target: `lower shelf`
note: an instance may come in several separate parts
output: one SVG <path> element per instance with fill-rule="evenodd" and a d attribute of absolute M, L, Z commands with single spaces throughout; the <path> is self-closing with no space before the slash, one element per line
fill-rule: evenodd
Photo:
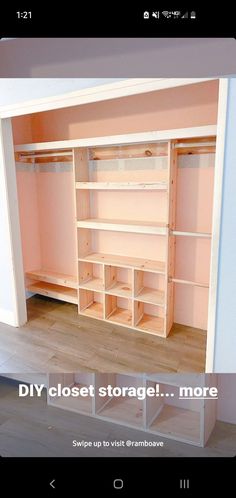
<path fill-rule="evenodd" d="M 88 396 L 86 397 L 76 397 L 68 396 L 70 397 L 65 397 L 61 396 L 63 397 L 51 398 L 50 399 L 50 405 L 78 413 L 92 414 L 92 398 Z M 77 388 L 87 387 L 86 385 L 75 383 L 73 387 L 79 387 Z"/>
<path fill-rule="evenodd" d="M 164 405 L 160 413 L 152 423 L 149 428 L 150 431 L 158 433 L 164 435 L 168 435 L 172 438 L 180 439 L 187 442 L 200 443 L 200 414 L 199 412 L 168 405 Z"/>
<path fill-rule="evenodd" d="M 124 325 L 129 326 L 133 325 L 132 324 L 132 314 L 130 310 L 122 308 L 117 307 L 107 318 L 108 321 L 111 321 L 115 323 Z"/>
<path fill-rule="evenodd" d="M 78 302 L 78 293 L 76 289 L 71 288 L 58 285 L 50 283 L 40 281 L 33 284 L 29 284 L 27 287 L 28 290 L 34 293 L 49 297 L 70 303 L 75 304 L 79 303 Z"/>
<path fill-rule="evenodd" d="M 110 419 L 119 423 L 120 422 L 121 424 L 125 422 L 128 425 L 138 427 L 140 428 L 143 427 L 143 413 L 142 402 L 141 402 L 135 398 L 131 398 L 127 397 L 128 398 L 112 398 L 103 408 L 99 410 L 99 416 Z"/>
<path fill-rule="evenodd" d="M 80 314 L 85 315 L 90 317 L 99 319 L 103 319 L 103 307 L 101 303 L 97 302 L 93 302 L 86 308 L 80 311 Z"/>
<path fill-rule="evenodd" d="M 154 289 L 147 287 L 143 287 L 137 295 L 136 298 L 144 302 L 161 306 L 164 306 L 165 300 L 165 296 L 164 291 Z"/>
<path fill-rule="evenodd" d="M 151 315 L 147 314 L 143 314 L 142 318 L 140 320 L 136 325 L 135 327 L 141 330 L 146 331 L 150 333 L 155 334 L 160 336 L 164 335 L 164 318 Z"/>
<path fill-rule="evenodd" d="M 61 273 L 59 273 L 47 270 L 39 269 L 40 270 L 29 271 L 31 272 L 26 272 L 25 276 L 30 279 L 43 282 L 46 282 L 71 288 L 77 289 L 78 287 L 77 279 L 75 276 Z"/>

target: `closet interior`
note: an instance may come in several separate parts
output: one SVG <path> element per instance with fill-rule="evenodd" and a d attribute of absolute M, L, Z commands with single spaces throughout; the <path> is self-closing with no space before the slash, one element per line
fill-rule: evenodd
<path fill-rule="evenodd" d="M 27 291 L 78 305 L 78 314 L 163 337 L 167 337 L 174 323 L 207 330 L 211 245 L 216 126 L 198 128 L 186 131 L 186 138 L 171 138 L 158 140 L 153 132 L 145 134 L 151 138 L 144 141 L 143 134 L 127 134 L 122 144 L 122 137 L 102 137 L 102 145 L 93 145 L 98 139 L 58 142 L 42 144 L 17 145 L 15 150 L 23 255 Z"/>

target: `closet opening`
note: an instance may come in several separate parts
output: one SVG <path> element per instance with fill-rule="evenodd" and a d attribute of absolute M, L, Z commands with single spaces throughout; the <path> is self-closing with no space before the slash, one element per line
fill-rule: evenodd
<path fill-rule="evenodd" d="M 22 226 L 23 243 L 26 265 L 25 272 L 27 292 L 46 296 L 77 305 L 79 314 L 117 324 L 158 336 L 167 337 L 171 332 L 174 323 L 196 329 L 207 330 L 209 281 L 210 269 L 215 150 L 215 136 L 196 138 L 104 147 L 80 147 L 64 150 L 16 153 L 16 158 Z M 29 219 L 38 244 L 33 247 L 30 239 L 23 236 L 26 222 L 29 236 Z"/>
<path fill-rule="evenodd" d="M 218 82 L 209 82 L 192 85 L 192 89 L 164 90 L 169 95 L 177 95 L 172 111 L 165 101 L 161 110 L 160 91 L 147 96 L 148 105 L 143 105 L 144 118 L 134 125 L 134 101 L 120 113 L 119 106 L 123 100 L 108 102 L 106 112 L 101 102 L 78 107 L 82 114 L 76 115 L 76 109 L 40 113 L 32 118 L 32 139 L 25 138 L 23 144 L 16 138 L 15 153 L 22 248 L 27 298 L 37 295 L 64 302 L 74 309 L 83 322 L 87 319 L 94 333 L 104 325 L 113 331 L 116 325 L 127 329 L 126 333 L 145 341 L 145 337 L 166 341 L 174 339 L 180 348 L 185 336 L 207 338 L 211 281 L 212 247 L 212 230 L 215 176 L 215 159 L 217 131 Z M 169 128 L 156 130 L 155 126 L 161 116 L 165 121 L 168 109 Z M 104 123 L 100 130 L 101 136 L 95 135 L 98 123 Z M 154 118 L 150 112 L 150 102 L 154 102 Z M 194 106 L 199 106 L 198 116 L 193 115 Z M 16 137 L 19 123 L 13 121 Z M 113 106 L 116 123 L 114 127 L 112 116 Z M 125 103 L 134 98 L 123 99 Z M 88 133 L 88 123 L 92 129 Z M 66 129 L 67 135 L 61 139 Z"/>

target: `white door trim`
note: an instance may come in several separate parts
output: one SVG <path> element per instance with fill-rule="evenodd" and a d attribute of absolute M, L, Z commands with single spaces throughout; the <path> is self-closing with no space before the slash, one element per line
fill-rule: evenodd
<path fill-rule="evenodd" d="M 219 82 L 218 114 L 217 119 L 217 133 L 216 146 L 215 167 L 214 188 L 213 207 L 212 230 L 211 260 L 209 292 L 207 342 L 206 357 L 206 372 L 209 373 L 214 372 L 214 363 L 215 345 L 216 327 L 217 305 L 218 272 L 220 240 L 221 218 L 223 180 L 224 164 L 225 140 L 227 113 L 228 89 L 228 79 L 222 77 Z"/>

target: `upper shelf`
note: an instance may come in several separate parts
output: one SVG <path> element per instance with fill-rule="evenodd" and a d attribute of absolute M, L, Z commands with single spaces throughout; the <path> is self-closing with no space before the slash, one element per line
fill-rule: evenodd
<path fill-rule="evenodd" d="M 81 228 L 85 228 L 101 230 L 117 231 L 133 233 L 140 233 L 162 235 L 167 235 L 168 225 L 163 222 L 151 222 L 131 220 L 122 220 L 100 219 L 88 219 L 77 221 L 77 227 Z"/>
<path fill-rule="evenodd" d="M 118 266 L 129 268 L 133 268 L 163 274 L 165 274 L 165 263 L 161 261 L 150 260 L 142 258 L 133 257 L 118 255 L 98 253 L 92 253 L 88 255 L 78 259 L 81 261 L 85 261 L 93 263 L 101 263 L 109 265 Z"/>
<path fill-rule="evenodd" d="M 181 128 L 166 130 L 155 131 L 149 132 L 133 133 L 122 135 L 116 135 L 110 136 L 68 140 L 36 143 L 15 145 L 15 152 L 32 151 L 37 151 L 61 149 L 67 149 L 81 147 L 91 147 L 111 145 L 118 145 L 134 143 L 163 141 L 170 140 L 192 138 L 215 136 L 217 132 L 217 125 L 206 125 L 197 127 Z"/>
<path fill-rule="evenodd" d="M 160 182 L 144 182 L 146 183 L 140 182 L 76 182 L 76 189 L 95 190 L 167 190 L 167 182 L 162 181 Z"/>

